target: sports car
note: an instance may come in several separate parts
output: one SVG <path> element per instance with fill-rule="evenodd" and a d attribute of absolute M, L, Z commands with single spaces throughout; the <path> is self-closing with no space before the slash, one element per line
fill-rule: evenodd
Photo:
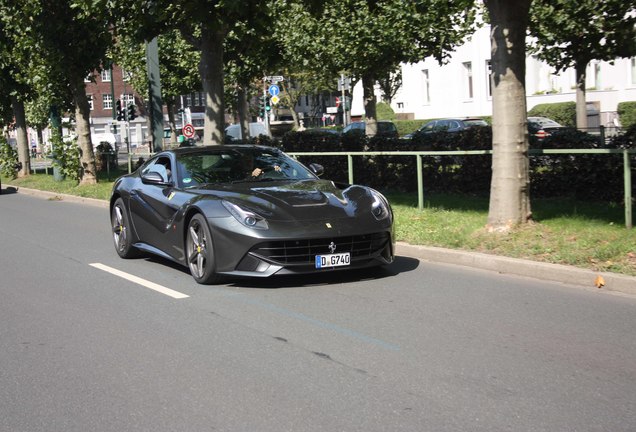
<path fill-rule="evenodd" d="M 384 196 L 375 190 L 364 186 L 339 183 L 318 178 L 325 171 L 319 164 L 311 164 L 307 167 L 277 148 L 250 145 L 225 145 L 181 148 L 159 152 L 132 173 L 118 178 L 114 184 L 110 201 L 112 233 L 116 250 L 121 258 L 131 258 L 143 253 L 151 253 L 187 266 L 196 282 L 205 284 L 216 283 L 225 275 L 266 277 L 274 275 L 309 273 L 384 265 L 393 262 L 395 246 L 392 209 Z"/>

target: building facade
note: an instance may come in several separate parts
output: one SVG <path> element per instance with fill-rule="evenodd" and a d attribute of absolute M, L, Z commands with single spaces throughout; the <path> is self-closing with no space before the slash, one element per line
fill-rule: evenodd
<path fill-rule="evenodd" d="M 453 117 L 492 116 L 492 95 L 490 77 L 490 30 L 487 26 L 480 29 L 461 46 L 456 49 L 447 63 L 441 66 L 434 58 L 428 58 L 418 63 L 402 65 L 403 85 L 392 101 L 392 107 L 396 112 L 418 119 Z M 609 62 L 591 62 L 587 67 L 586 96 L 589 111 L 598 111 L 601 125 L 615 124 L 617 104 L 626 101 L 636 101 L 636 58 L 627 58 Z M 575 85 L 576 81 L 574 68 L 556 74 L 550 66 L 530 55 L 526 61 L 526 89 L 528 110 L 539 104 L 575 101 L 576 97 Z"/>

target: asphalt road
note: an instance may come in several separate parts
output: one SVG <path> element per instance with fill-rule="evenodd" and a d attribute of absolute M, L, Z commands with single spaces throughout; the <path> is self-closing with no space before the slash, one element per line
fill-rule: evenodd
<path fill-rule="evenodd" d="M 434 264 L 402 255 L 384 271 L 329 274 L 261 280 L 234 279 L 217 286 L 198 286 L 186 270 L 157 259 L 120 260 L 113 249 L 106 208 L 6 192 L 0 198 L 0 431 L 491 431 L 636 431 L 636 296 L 564 285 L 455 266 Z"/>

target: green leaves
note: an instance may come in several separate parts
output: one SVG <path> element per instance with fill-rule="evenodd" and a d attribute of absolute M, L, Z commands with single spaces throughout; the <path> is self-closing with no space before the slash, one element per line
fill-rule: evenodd
<path fill-rule="evenodd" d="M 620 57 L 628 57 L 636 55 L 636 6 L 633 1 L 615 0 L 594 1 L 590 0 L 571 1 L 567 0 L 534 0 L 531 9 L 530 34 L 535 38 L 529 50 L 559 71 L 572 67 L 579 63 L 585 65 L 592 60 L 607 61 Z"/>

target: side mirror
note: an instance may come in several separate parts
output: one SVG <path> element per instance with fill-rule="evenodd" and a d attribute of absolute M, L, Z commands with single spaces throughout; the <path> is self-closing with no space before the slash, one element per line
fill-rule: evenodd
<path fill-rule="evenodd" d="M 314 163 L 311 163 L 309 166 L 310 170 L 317 176 L 319 177 L 323 175 L 324 173 L 324 168 L 322 165 Z"/>
<path fill-rule="evenodd" d="M 162 177 L 160 173 L 153 171 L 151 171 L 146 173 L 141 176 L 142 181 L 144 184 L 148 184 L 164 186 L 170 185 L 170 182 L 166 182 L 164 178 Z"/>

